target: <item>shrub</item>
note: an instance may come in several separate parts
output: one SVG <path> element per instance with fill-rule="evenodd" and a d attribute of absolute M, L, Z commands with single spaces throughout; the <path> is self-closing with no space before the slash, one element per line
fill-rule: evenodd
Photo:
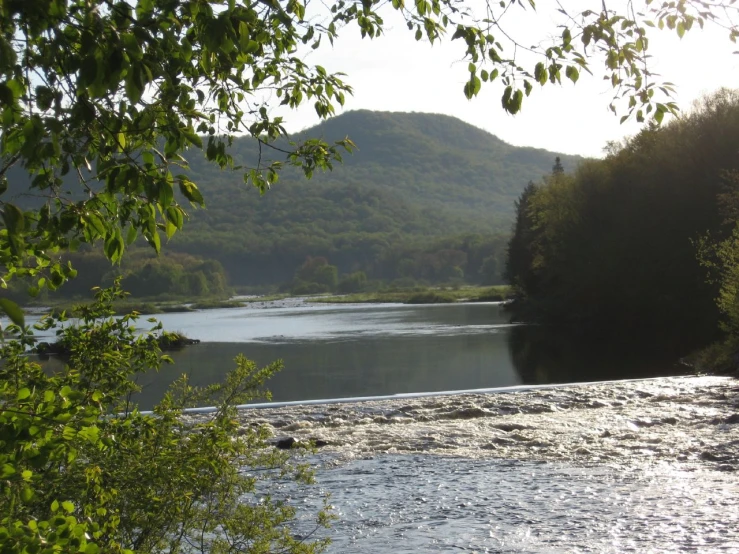
<path fill-rule="evenodd" d="M 456 301 L 452 296 L 430 291 L 426 292 L 418 293 L 411 296 L 406 300 L 405 304 L 423 304 L 446 303 L 451 303 Z"/>
<path fill-rule="evenodd" d="M 270 479 L 291 476 L 304 483 L 311 480 L 306 468 L 265 443 L 269 433 L 262 427 L 238 428 L 235 406 L 261 395 L 264 381 L 282 367 L 279 361 L 261 369 L 241 355 L 224 383 L 197 390 L 182 376 L 150 414 L 139 412 L 130 400 L 137 387 L 132 378 L 167 361 L 152 334 L 137 332 L 134 316 L 113 317 L 112 301 L 123 294 L 116 288 L 97 291 L 95 304 L 75 309 L 80 323 L 57 328 L 64 316 L 46 317 L 39 326 L 46 330 L 58 329 L 59 342 L 66 346 L 69 355 L 63 370 L 50 374 L 24 354 L 33 341 L 30 329 L 12 325 L 6 331 L 16 337 L 0 346 L 0 498 L 4 499 L 0 523 L 1 552 L 81 552 L 85 553 L 160 552 L 317 552 L 327 543 L 296 539 L 290 529 L 296 513 L 293 506 L 263 493 Z M 187 425 L 181 418 L 186 405 L 213 403 L 217 409 L 209 420 Z M 316 514 L 316 526 L 328 523 L 327 511 Z"/>

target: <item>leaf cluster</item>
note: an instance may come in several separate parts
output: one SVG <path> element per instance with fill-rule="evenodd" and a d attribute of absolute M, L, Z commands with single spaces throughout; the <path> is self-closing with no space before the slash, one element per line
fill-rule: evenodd
<path fill-rule="evenodd" d="M 222 384 L 196 390 L 183 376 L 151 413 L 140 413 L 131 401 L 136 375 L 156 368 L 165 360 L 150 332 L 140 334 L 135 315 L 112 319 L 112 302 L 121 295 L 120 289 L 98 290 L 96 303 L 76 309 L 77 324 L 70 325 L 64 314 L 44 319 L 38 326 L 46 331 L 55 330 L 68 353 L 63 370 L 49 373 L 24 354 L 32 339 L 32 329 L 15 327 L 5 330 L 15 336 L 0 347 L 0 499 L 0 552 L 272 552 L 315 552 L 325 543 L 294 538 L 291 528 L 296 509 L 277 495 L 271 495 L 263 483 L 286 479 L 311 480 L 304 466 L 289 461 L 287 456 L 267 446 L 268 431 L 260 427 L 239 428 L 234 407 L 261 395 L 264 381 L 282 366 L 279 361 L 261 369 L 242 356 L 236 357 L 236 367 Z M 184 407 L 205 402 L 218 406 L 210 419 L 192 423 L 183 418 Z M 316 514 L 317 525 L 328 523 L 325 510 Z"/>

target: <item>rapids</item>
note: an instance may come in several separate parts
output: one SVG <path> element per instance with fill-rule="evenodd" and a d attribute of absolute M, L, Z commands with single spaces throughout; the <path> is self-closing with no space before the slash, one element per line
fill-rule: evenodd
<path fill-rule="evenodd" d="M 239 413 L 243 425 L 266 425 L 277 439 L 314 440 L 323 445 L 314 460 L 319 493 L 329 493 L 338 520 L 327 533 L 333 539 L 332 553 L 470 552 L 739 552 L 739 382 L 722 377 L 678 377 L 641 380 L 544 387 L 506 393 L 474 393 L 325 404 L 291 405 L 244 409 Z M 317 499 L 303 497 L 302 504 L 310 508 Z M 208 414 L 189 414 L 188 420 L 206 418 Z M 288 484 L 282 492 L 291 495 Z"/>

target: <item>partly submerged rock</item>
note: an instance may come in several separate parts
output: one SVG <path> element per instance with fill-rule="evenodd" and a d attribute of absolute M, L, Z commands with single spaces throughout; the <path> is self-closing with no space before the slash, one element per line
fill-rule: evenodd
<path fill-rule="evenodd" d="M 292 437 L 287 437 L 276 440 L 273 444 L 277 449 L 288 450 L 294 448 L 312 446 L 316 448 L 320 448 L 329 445 L 329 442 L 319 438 L 311 437 L 308 443 L 302 442 Z"/>
<path fill-rule="evenodd" d="M 288 437 L 277 440 L 274 444 L 274 446 L 279 449 L 288 450 L 294 447 L 298 442 L 294 437 Z"/>

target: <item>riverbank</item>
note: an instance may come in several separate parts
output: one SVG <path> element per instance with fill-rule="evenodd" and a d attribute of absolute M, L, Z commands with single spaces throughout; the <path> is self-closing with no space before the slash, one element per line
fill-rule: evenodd
<path fill-rule="evenodd" d="M 380 291 L 349 294 L 292 295 L 285 293 L 262 295 L 239 295 L 226 298 L 205 298 L 190 302 L 183 300 L 159 300 L 155 298 L 131 299 L 114 303 L 114 309 L 117 315 L 124 315 L 135 311 L 143 315 L 149 315 L 161 313 L 176 313 L 215 309 L 251 307 L 290 307 L 320 303 L 325 304 L 391 303 L 420 304 L 505 301 L 510 298 L 511 287 L 504 285 L 488 287 L 465 286 L 454 288 L 435 287 Z M 71 312 L 76 305 L 85 304 L 84 300 L 76 302 L 66 300 L 42 305 L 31 304 L 23 308 L 31 313 Z"/>
<path fill-rule="evenodd" d="M 476 459 L 495 458 L 512 460 L 565 461 L 577 464 L 602 464 L 619 467 L 668 463 L 684 470 L 697 467 L 733 473 L 739 469 L 739 380 L 723 377 L 671 377 L 665 378 L 545 387 L 510 393 L 479 393 L 330 404 L 320 404 L 241 410 L 239 416 L 244 427 L 261 423 L 270 429 L 276 440 L 292 438 L 299 442 L 316 440 L 337 464 L 383 454 L 425 454 Z M 187 419 L 204 418 L 208 415 L 187 415 Z"/>
<path fill-rule="evenodd" d="M 341 295 L 322 295 L 307 298 L 307 302 L 314 303 L 387 303 L 424 304 L 466 302 L 496 302 L 509 300 L 511 292 L 511 287 L 506 285 L 487 287 L 477 287 L 469 286 L 454 288 L 449 287 L 433 288 L 417 288 L 405 290 L 393 290 L 366 292 Z"/>

